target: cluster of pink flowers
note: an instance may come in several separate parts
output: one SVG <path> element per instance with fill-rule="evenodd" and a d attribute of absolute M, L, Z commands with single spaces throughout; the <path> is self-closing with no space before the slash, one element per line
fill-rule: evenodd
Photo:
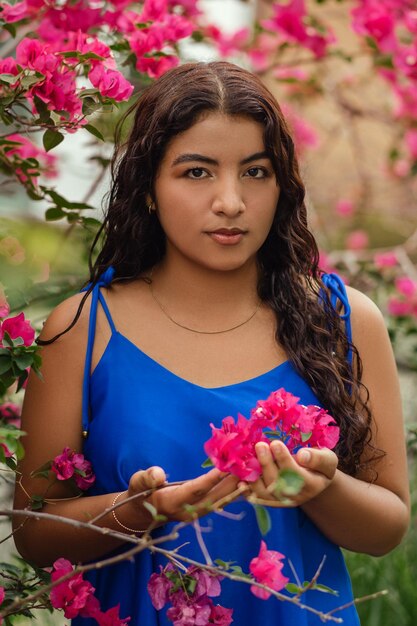
<path fill-rule="evenodd" d="M 91 82 L 98 90 L 103 98 L 110 98 L 116 102 L 129 99 L 134 87 L 114 68 L 115 62 L 108 47 L 94 38 L 90 41 L 86 35 L 78 34 L 76 38 L 68 36 L 65 42 L 61 40 L 51 43 L 26 37 L 16 47 L 16 59 L 9 57 L 0 61 L 0 73 L 8 72 L 17 78 L 9 87 L 14 93 L 18 92 L 31 103 L 34 114 L 42 114 L 41 102 L 49 111 L 55 111 L 60 117 L 61 125 L 66 125 L 67 130 L 73 130 L 86 123 L 82 110 L 82 97 L 84 88 L 79 89 L 77 85 L 77 77 L 85 72 L 89 75 Z M 72 57 L 68 56 L 73 49 L 77 50 Z M 3 84 L 2 91 L 6 93 L 6 88 Z"/>
<path fill-rule="evenodd" d="M 193 566 L 184 573 L 179 572 L 172 564 L 168 564 L 159 574 L 153 573 L 148 581 L 148 590 L 154 609 L 161 610 L 168 603 L 172 604 L 167 611 L 167 617 L 176 626 L 205 626 L 213 623 L 219 626 L 228 626 L 233 621 L 232 616 L 233 610 L 214 604 L 211 598 L 219 596 L 221 592 L 220 582 L 222 577 Z"/>
<path fill-rule="evenodd" d="M 259 555 L 251 560 L 249 568 L 251 573 L 256 581 L 276 591 L 281 591 L 290 580 L 282 574 L 283 565 L 282 560 L 286 556 L 276 551 L 268 550 L 265 542 L 261 541 Z M 252 593 L 258 597 L 265 600 L 269 598 L 271 594 L 267 591 L 257 586 L 251 586 Z"/>
<path fill-rule="evenodd" d="M 352 29 L 361 36 L 369 37 L 374 41 L 379 53 L 384 55 L 392 61 L 392 68 L 380 68 L 379 73 L 391 86 L 397 102 L 394 113 L 399 118 L 403 118 L 407 122 L 417 119 L 417 14 L 415 3 L 408 0 L 357 0 L 352 12 Z M 404 145 L 407 152 L 407 156 L 398 160 L 401 165 L 400 169 L 393 168 L 393 173 L 399 176 L 407 175 L 410 169 L 407 165 L 407 161 L 417 161 L 417 137 L 415 129 L 411 128 L 406 132 Z"/>
<path fill-rule="evenodd" d="M 65 100 L 65 105 L 54 109 L 70 111 L 74 122 L 80 114 L 80 100 L 75 92 L 74 82 L 77 74 L 85 74 L 87 69 L 89 79 L 104 97 L 119 101 L 130 98 L 133 87 L 115 68 L 115 60 L 109 47 L 99 40 L 100 30 L 106 33 L 110 31 L 128 57 L 128 50 L 136 56 L 136 69 L 152 77 L 159 76 L 179 62 L 175 45 L 178 41 L 192 34 L 195 29 L 195 18 L 200 14 L 195 0 L 144 0 L 141 11 L 134 10 L 138 6 L 131 0 L 113 0 L 99 5 L 79 0 L 72 2 L 64 2 L 59 5 L 41 0 L 23 0 L 15 4 L 1 3 L 3 20 L 10 23 L 38 17 L 39 24 L 35 31 L 40 40 L 48 49 L 48 53 L 55 56 L 55 63 L 48 57 L 48 71 L 41 89 L 37 87 L 51 107 L 57 99 Z M 74 63 L 63 53 L 77 50 L 78 61 Z M 50 92 L 54 88 L 59 77 L 59 85 L 50 99 Z M 11 64 L 9 73 L 16 73 Z"/>
<path fill-rule="evenodd" d="M 10 308 L 4 295 L 1 291 L 0 293 L 0 347 L 3 347 L 3 339 L 6 332 L 11 339 L 22 338 L 24 346 L 29 346 L 33 343 L 35 335 L 35 331 L 30 324 L 30 321 L 25 319 L 23 311 L 16 316 L 8 317 L 10 312 Z"/>
<path fill-rule="evenodd" d="M 328 30 L 327 34 L 323 34 L 322 29 L 319 30 L 313 23 L 309 23 L 305 0 L 290 0 L 287 4 L 277 3 L 273 3 L 273 14 L 272 18 L 262 22 L 263 27 L 270 31 L 277 33 L 281 39 L 281 43 L 285 42 L 294 43 L 308 49 L 318 58 L 323 57 L 326 53 L 328 46 L 336 41 L 332 32 Z"/>
<path fill-rule="evenodd" d="M 406 276 L 400 277 L 395 280 L 395 286 L 398 296 L 392 296 L 388 302 L 388 310 L 391 315 L 396 316 L 412 316 L 417 319 L 417 282 L 409 277 Z"/>
<path fill-rule="evenodd" d="M 96 479 L 92 469 L 91 463 L 85 459 L 83 455 L 72 450 L 68 447 L 65 447 L 62 453 L 54 458 L 51 469 L 56 475 L 58 480 L 63 481 L 73 479 L 77 487 L 81 490 L 85 490 L 89 489 Z"/>
<path fill-rule="evenodd" d="M 281 388 L 270 395 L 267 400 L 258 402 L 249 419 L 239 414 L 236 424 L 233 417 L 227 417 L 222 420 L 222 426 L 218 428 L 211 424 L 212 436 L 204 445 L 205 451 L 216 467 L 222 471 L 231 473 L 243 480 L 253 483 L 261 474 L 261 466 L 256 456 L 255 445 L 259 441 L 270 442 L 263 430 L 268 429 L 268 436 L 281 439 L 292 453 L 301 446 L 335 448 L 339 438 L 339 428 L 332 417 L 322 408 L 312 405 L 305 406 L 298 403 L 299 398 Z"/>
<path fill-rule="evenodd" d="M 35 144 L 28 138 L 16 133 L 7 136 L 7 141 L 4 142 L 1 148 L 5 158 L 11 162 L 16 175 L 22 183 L 29 182 L 36 187 L 38 174 L 41 172 L 46 177 L 51 178 L 57 176 L 56 163 L 56 157 L 50 154 Z M 22 162 L 28 159 L 34 160 L 38 163 L 32 165 L 25 169 L 22 169 Z"/>
<path fill-rule="evenodd" d="M 99 626 L 126 626 L 131 617 L 121 619 L 119 616 L 119 605 L 110 609 L 105 612 L 101 611 L 99 601 L 94 595 L 95 588 L 88 581 L 84 580 L 81 573 L 76 573 L 51 589 L 50 596 L 51 605 L 56 609 L 63 609 L 66 619 L 72 619 L 78 616 L 85 617 L 89 617 L 95 619 Z M 59 558 L 53 565 L 53 570 L 51 574 L 51 581 L 55 582 L 74 571 L 72 564 L 64 558 Z"/>

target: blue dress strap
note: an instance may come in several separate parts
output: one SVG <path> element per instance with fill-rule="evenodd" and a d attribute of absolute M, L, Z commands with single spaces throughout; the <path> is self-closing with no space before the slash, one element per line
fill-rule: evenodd
<path fill-rule="evenodd" d="M 83 437 L 87 438 L 89 429 L 90 415 L 90 375 L 93 349 L 95 337 L 97 313 L 98 302 L 100 301 L 110 325 L 112 332 L 114 332 L 115 327 L 105 300 L 100 291 L 101 287 L 109 285 L 113 279 L 115 271 L 113 267 L 109 267 L 99 278 L 92 288 L 91 304 L 90 311 L 86 355 L 83 378 L 82 401 L 82 429 Z M 90 282 L 82 291 L 86 291 L 92 287 Z"/>
<path fill-rule="evenodd" d="M 336 311 L 338 301 L 340 301 L 343 307 L 343 313 L 340 314 L 340 318 L 345 322 L 345 330 L 346 336 L 350 345 L 352 344 L 351 313 L 351 307 L 348 298 L 345 285 L 340 276 L 334 273 L 326 273 L 322 275 L 322 279 L 324 286 L 330 290 L 330 301 L 332 306 Z M 352 348 L 349 346 L 347 357 L 350 366 L 352 366 L 353 358 Z"/>

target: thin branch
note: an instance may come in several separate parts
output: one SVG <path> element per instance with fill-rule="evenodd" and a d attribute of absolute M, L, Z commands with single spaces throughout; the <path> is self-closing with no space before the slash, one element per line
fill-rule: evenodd
<path fill-rule="evenodd" d="M 196 535 L 197 541 L 202 552 L 207 565 L 214 565 L 206 546 L 202 534 L 202 530 L 198 518 L 192 522 Z"/>

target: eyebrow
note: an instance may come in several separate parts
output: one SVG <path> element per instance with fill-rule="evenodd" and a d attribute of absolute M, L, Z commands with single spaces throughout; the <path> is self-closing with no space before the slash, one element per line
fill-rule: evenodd
<path fill-rule="evenodd" d="M 220 163 L 215 159 L 196 153 L 186 153 L 180 155 L 173 160 L 172 167 L 183 163 L 199 161 L 205 163 L 212 165 L 217 165 Z M 262 159 L 270 159 L 266 151 L 263 151 L 252 154 L 240 161 L 240 165 L 244 165 L 255 160 Z"/>

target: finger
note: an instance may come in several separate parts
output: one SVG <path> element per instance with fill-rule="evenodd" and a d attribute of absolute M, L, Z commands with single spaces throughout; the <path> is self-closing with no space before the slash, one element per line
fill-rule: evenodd
<path fill-rule="evenodd" d="M 181 503 L 193 505 L 197 503 L 201 500 L 207 497 L 210 492 L 219 484 L 224 480 L 227 475 L 219 470 L 215 468 L 205 474 L 197 477 L 197 478 L 187 481 L 182 485 L 176 488 L 176 498 L 178 503 Z"/>
<path fill-rule="evenodd" d="M 297 462 L 304 468 L 321 473 L 329 479 L 332 479 L 337 468 L 338 462 L 337 456 L 333 451 L 326 448 L 321 449 L 315 448 L 304 448 L 297 451 L 296 458 Z"/>
<path fill-rule="evenodd" d="M 275 482 L 279 471 L 279 466 L 273 456 L 270 446 L 265 442 L 259 442 L 255 445 L 255 449 L 258 460 L 262 468 L 262 478 L 264 485 L 266 488 L 270 485 Z M 256 487 L 261 488 L 260 481 L 256 481 Z"/>
<path fill-rule="evenodd" d="M 246 494 L 250 501 L 253 497 L 265 500 L 272 499 L 273 501 L 274 497 L 270 492 L 275 481 L 268 482 L 269 490 L 263 479 L 261 478 L 253 482 L 248 485 L 248 490 Z"/>
<path fill-rule="evenodd" d="M 166 475 L 163 469 L 157 466 L 154 466 L 145 470 L 140 470 L 131 476 L 130 485 L 131 489 L 137 493 L 151 489 L 161 485 L 166 481 Z"/>
<path fill-rule="evenodd" d="M 279 469 L 294 469 L 296 472 L 299 467 L 293 456 L 290 452 L 286 445 L 282 441 L 276 440 L 271 443 L 270 447 L 274 459 Z"/>

